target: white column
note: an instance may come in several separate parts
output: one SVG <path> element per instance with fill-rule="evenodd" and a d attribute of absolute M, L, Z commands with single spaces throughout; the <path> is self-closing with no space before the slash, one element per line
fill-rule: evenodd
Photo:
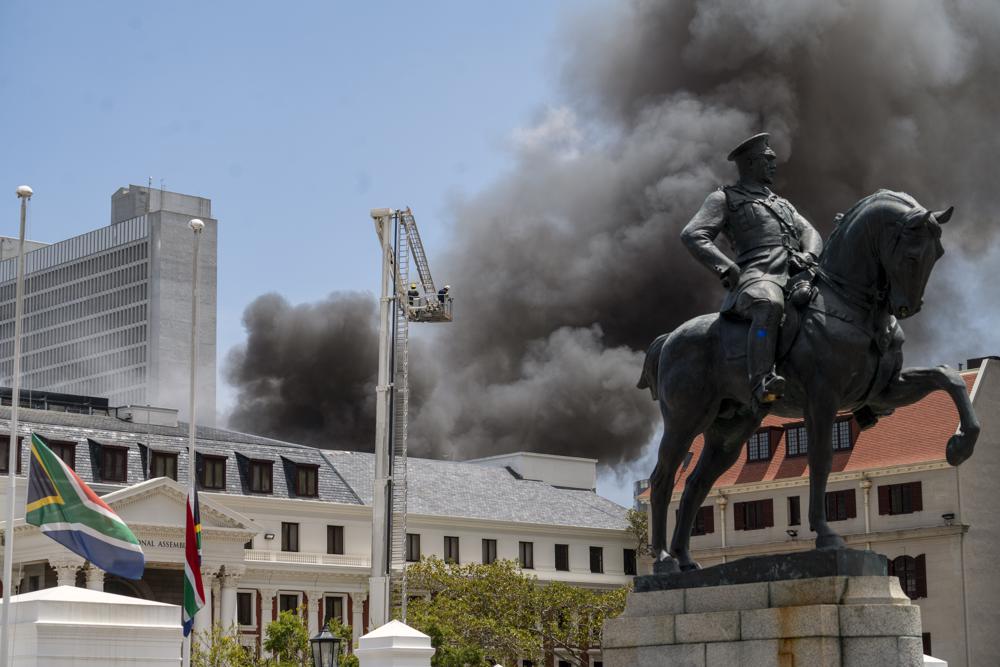
<path fill-rule="evenodd" d="M 869 492 L 873 482 L 867 477 L 863 477 L 860 482 L 860 486 L 863 499 L 866 538 L 871 533 L 870 518 L 870 497 Z M 871 541 L 866 541 L 866 549 L 871 550 Z"/>
<path fill-rule="evenodd" d="M 104 572 L 90 564 L 86 569 L 86 589 L 99 591 L 104 592 Z"/>
<path fill-rule="evenodd" d="M 213 601 L 212 589 L 214 584 L 215 575 L 219 566 L 203 566 L 201 571 L 203 587 L 205 596 L 205 604 L 197 613 L 194 619 L 193 630 L 203 636 L 207 637 L 211 629 Z"/>
<path fill-rule="evenodd" d="M 716 501 L 719 507 L 720 521 L 719 520 L 720 526 L 721 546 L 723 550 L 722 559 L 723 563 L 727 562 L 727 559 L 725 551 L 727 545 L 726 542 L 727 529 L 726 520 L 726 508 L 728 501 L 727 496 L 720 494 Z"/>
<path fill-rule="evenodd" d="M 49 564 L 57 572 L 57 586 L 75 586 L 77 570 L 84 564 L 81 558 L 79 561 L 68 559 L 61 559 L 57 560 L 49 560 Z"/>
<path fill-rule="evenodd" d="M 240 579 L 245 572 L 245 567 L 226 565 L 219 578 L 221 584 L 220 601 L 220 610 L 219 623 L 224 631 L 237 630 L 237 588 Z"/>
<path fill-rule="evenodd" d="M 311 590 L 305 592 L 308 597 L 307 626 L 310 637 L 315 636 L 319 631 L 319 615 L 323 605 L 323 593 L 319 590 Z"/>
<path fill-rule="evenodd" d="M 271 588 L 259 588 L 262 599 L 261 608 L 261 626 L 262 634 L 266 629 L 267 625 L 275 619 L 272 615 L 273 601 L 277 593 L 277 589 Z"/>
<path fill-rule="evenodd" d="M 362 592 L 349 593 L 352 607 L 352 616 L 351 620 L 352 628 L 352 641 L 356 647 L 361 637 L 365 632 L 363 625 L 363 605 L 366 594 Z"/>

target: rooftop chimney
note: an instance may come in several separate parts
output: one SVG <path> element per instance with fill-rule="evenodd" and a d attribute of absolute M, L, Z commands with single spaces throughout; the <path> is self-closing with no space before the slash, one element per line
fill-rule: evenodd
<path fill-rule="evenodd" d="M 989 355 L 981 357 L 973 358 L 969 358 L 967 361 L 967 369 L 970 370 L 977 369 L 981 367 L 983 362 L 988 359 L 991 360 L 1000 361 L 1000 356 L 994 355 Z"/>

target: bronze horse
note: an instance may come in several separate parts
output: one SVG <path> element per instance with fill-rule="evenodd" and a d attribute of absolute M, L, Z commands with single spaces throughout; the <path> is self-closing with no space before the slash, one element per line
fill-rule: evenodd
<path fill-rule="evenodd" d="M 953 210 L 930 212 L 905 193 L 881 190 L 861 200 L 841 217 L 820 258 L 816 286 L 811 302 L 799 310 L 789 304 L 778 348 L 778 372 L 788 380 L 784 396 L 772 404 L 755 406 L 747 380 L 745 360 L 728 358 L 723 340 L 746 340 L 747 323 L 730 321 L 715 314 L 693 318 L 651 344 L 639 388 L 648 388 L 660 405 L 664 427 L 656 466 L 651 477 L 651 546 L 660 571 L 698 569 L 689 552 L 689 540 L 696 514 L 717 478 L 737 461 L 746 442 L 768 412 L 806 419 L 810 478 L 809 519 L 819 549 L 846 549 L 845 541 L 827 524 L 824 499 L 832 461 L 832 428 L 838 412 L 851 410 L 865 428 L 896 408 L 916 402 L 934 390 L 946 390 L 959 410 L 960 430 L 947 442 L 946 459 L 956 467 L 972 454 L 980 429 L 962 376 L 947 367 L 902 369 L 902 332 L 896 321 L 918 313 L 931 269 L 944 252 L 940 241 L 942 226 L 950 219 Z M 684 488 L 669 552 L 666 545 L 667 509 L 678 467 L 698 433 L 704 433 L 704 449 Z"/>

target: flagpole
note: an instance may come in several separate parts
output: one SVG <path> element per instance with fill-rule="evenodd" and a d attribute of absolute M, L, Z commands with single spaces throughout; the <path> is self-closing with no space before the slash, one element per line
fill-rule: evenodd
<path fill-rule="evenodd" d="M 188 223 L 194 234 L 192 293 L 192 316 L 190 357 L 191 361 L 190 372 L 188 447 L 189 485 L 189 497 L 193 499 L 196 489 L 196 393 L 197 383 L 196 379 L 197 369 L 197 307 L 199 295 L 199 242 L 205 223 L 199 219 L 193 219 Z M 194 633 L 193 629 L 184 640 L 183 653 L 183 667 L 189 667 L 191 658 L 191 651 Z"/>
<path fill-rule="evenodd" d="M 28 185 L 20 185 L 15 192 L 20 200 L 20 224 L 15 299 L 12 391 L 9 445 L 8 443 L 8 472 L 7 517 L 5 533 L 3 583 L 3 608 L 0 623 L 0 664 L 5 667 L 9 664 L 10 645 L 9 614 L 12 583 L 13 547 L 13 524 L 15 516 L 16 490 L 16 464 L 19 452 L 18 428 L 19 397 L 21 373 L 21 337 L 24 279 L 24 249 L 27 203 L 34 192 Z"/>

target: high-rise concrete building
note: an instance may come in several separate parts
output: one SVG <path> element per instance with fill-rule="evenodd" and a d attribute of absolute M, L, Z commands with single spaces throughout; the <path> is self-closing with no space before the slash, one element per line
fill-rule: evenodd
<path fill-rule="evenodd" d="M 217 223 L 212 217 L 210 199 L 131 185 L 113 193 L 110 225 L 52 244 L 32 242 L 27 246 L 22 359 L 22 386 L 27 389 L 106 397 L 112 405 L 187 405 L 190 359 L 193 234 L 187 223 L 195 216 L 207 223 L 201 238 L 199 275 L 200 289 L 198 345 L 199 421 L 212 422 L 215 414 L 216 364 Z M 0 238 L 0 382 L 10 385 L 13 369 L 14 298 L 16 271 L 16 239 Z"/>

